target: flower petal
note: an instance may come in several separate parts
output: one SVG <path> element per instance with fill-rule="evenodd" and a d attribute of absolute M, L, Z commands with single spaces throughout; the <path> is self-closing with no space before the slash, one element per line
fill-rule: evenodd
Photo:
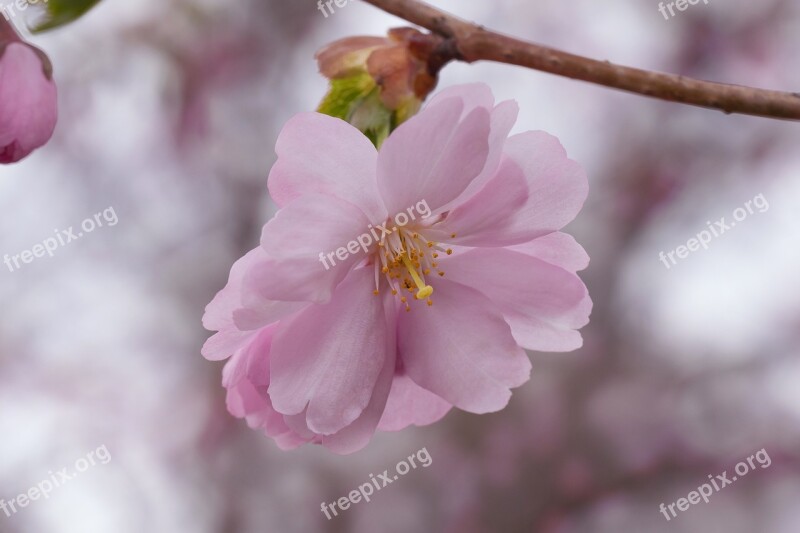
<path fill-rule="evenodd" d="M 507 139 L 504 149 L 504 159 L 496 173 L 484 188 L 462 205 L 455 208 L 441 224 L 443 233 L 455 233 L 459 236 L 450 242 L 471 246 L 505 246 L 523 243 L 558 230 L 576 217 L 588 195 L 588 183 L 585 173 L 577 163 L 567 158 L 566 153 L 556 138 L 543 132 L 527 132 Z M 508 188 L 513 188 L 517 198 L 526 198 L 522 205 L 514 205 Z M 518 175 L 521 170 L 527 183 L 527 194 L 522 193 Z M 492 223 L 475 224 L 482 214 Z"/>
<path fill-rule="evenodd" d="M 250 341 L 253 334 L 251 331 L 241 331 L 228 327 L 211 336 L 204 344 L 201 351 L 202 355 L 207 359 L 211 361 L 218 361 L 226 359 Z"/>
<path fill-rule="evenodd" d="M 269 371 L 270 349 L 276 327 L 265 328 L 256 335 L 248 345 L 237 351 L 223 369 L 223 384 L 227 390 L 226 402 L 229 412 L 236 417 L 245 418 L 249 426 L 254 429 L 261 429 L 269 436 L 275 439 L 283 449 L 295 447 L 310 440 L 293 431 L 286 423 L 283 416 L 274 410 L 266 390 L 270 380 Z"/>
<path fill-rule="evenodd" d="M 320 72 L 324 76 L 329 79 L 345 77 L 356 73 L 363 68 L 370 55 L 376 48 L 391 45 L 392 41 L 384 37 L 362 36 L 352 36 L 335 41 L 327 45 L 315 54 Z"/>
<path fill-rule="evenodd" d="M 263 248 L 257 247 L 235 262 L 232 267 L 227 284 L 206 307 L 203 319 L 204 327 L 217 333 L 207 340 L 202 349 L 203 356 L 210 360 L 224 360 L 250 341 L 254 330 L 274 322 L 300 309 L 305 303 L 269 301 L 251 291 L 243 290 L 244 277 L 251 270 L 257 267 L 268 258 Z M 245 300 L 250 300 L 250 308 L 244 310 Z M 234 318 L 243 313 L 243 318 Z M 235 322 L 243 322 L 245 327 Z"/>
<path fill-rule="evenodd" d="M 485 246 L 496 247 L 527 240 L 527 229 L 523 227 L 521 236 L 514 226 L 514 215 L 528 203 L 529 190 L 525 175 L 517 163 L 508 158 L 504 158 L 494 176 L 484 188 L 467 201 L 450 212 L 444 220 L 431 228 L 431 234 L 436 240 L 466 246 Z M 456 237 L 450 238 L 453 233 Z"/>
<path fill-rule="evenodd" d="M 335 198 L 316 194 L 309 194 L 297 199 L 281 209 L 264 228 L 261 241 L 268 257 L 247 271 L 244 282 L 247 292 L 252 291 L 264 299 L 270 300 L 326 302 L 333 291 L 354 265 L 366 257 L 363 251 L 356 243 L 355 252 L 348 251 L 346 246 L 368 230 L 369 222 L 362 212 L 352 204 Z M 341 249 L 346 259 L 341 260 L 334 253 Z"/>
<path fill-rule="evenodd" d="M 272 346 L 271 381 L 269 392 L 276 410 L 287 415 L 299 414 L 308 406 L 307 421 L 309 429 L 318 434 L 332 434 L 352 423 L 368 405 L 388 352 L 388 335 L 382 300 L 372 295 L 373 268 L 361 268 L 353 271 L 340 285 L 329 303 L 309 306 L 292 319 L 281 323 Z"/>
<path fill-rule="evenodd" d="M 247 270 L 266 255 L 260 247 L 251 251 L 235 262 L 230 271 L 228 283 L 212 300 L 206 307 L 202 321 L 205 328 L 209 330 L 218 332 L 207 340 L 202 349 L 202 355 L 209 360 L 223 360 L 229 357 L 248 342 L 253 334 L 249 332 L 239 331 L 233 323 L 233 315 L 236 309 L 242 307 L 242 281 Z"/>
<path fill-rule="evenodd" d="M 57 90 L 53 81 L 45 76 L 42 59 L 31 46 L 18 42 L 12 42 L 0 49 L 0 163 L 12 163 L 18 161 L 48 141 L 52 135 L 57 121 Z"/>
<path fill-rule="evenodd" d="M 557 138 L 542 131 L 532 131 L 513 136 L 508 139 L 504 148 L 504 153 L 518 164 L 525 173 L 529 186 L 529 200 L 515 218 L 516 226 L 529 226 L 537 230 L 530 235 L 541 236 L 560 229 L 575 218 L 582 207 L 588 195 L 588 182 L 585 172 L 578 163 L 568 158 L 565 150 Z"/>
<path fill-rule="evenodd" d="M 268 325 L 276 322 L 302 309 L 310 304 L 306 302 L 290 302 L 270 300 L 266 300 L 260 297 L 254 290 L 245 295 L 243 299 L 245 307 L 235 310 L 233 314 L 233 318 L 235 326 L 238 330 L 245 332 L 256 330 Z"/>
<path fill-rule="evenodd" d="M 399 431 L 411 425 L 423 426 L 434 423 L 444 417 L 453 407 L 450 403 L 429 391 L 419 386 L 407 375 L 395 375 L 387 403 L 378 428 L 383 431 Z"/>
<path fill-rule="evenodd" d="M 490 109 L 494 107 L 495 100 L 490 87 L 484 83 L 469 83 L 450 86 L 436 93 L 429 101 L 426 107 L 429 108 L 437 105 L 451 98 L 458 98 L 463 104 L 464 108 L 462 118 L 476 108 L 481 108 Z"/>
<path fill-rule="evenodd" d="M 488 156 L 489 111 L 478 107 L 461 120 L 463 104 L 459 98 L 449 98 L 408 120 L 394 131 L 383 144 L 378 159 L 378 187 L 389 214 L 394 214 L 405 210 L 425 200 L 435 214 L 461 195 L 484 167 Z"/>
<path fill-rule="evenodd" d="M 368 405 L 355 421 L 335 434 L 322 437 L 322 445 L 337 454 L 350 454 L 363 448 L 369 443 L 377 428 L 385 409 L 392 385 L 396 367 L 396 332 L 395 328 L 397 311 L 394 299 L 390 294 L 384 293 L 383 298 L 384 316 L 387 326 L 387 334 L 386 338 L 387 346 L 385 360 Z"/>
<path fill-rule="evenodd" d="M 464 410 L 476 413 L 494 412 L 505 407 L 511 395 L 510 388 L 519 386 L 528 380 L 531 366 L 525 352 L 517 345 L 508 326 L 491 301 L 477 290 L 439 278 L 436 282 L 432 307 L 417 306 L 410 312 L 400 314 L 398 328 L 398 351 L 407 374 L 419 385 Z"/>
<path fill-rule="evenodd" d="M 428 107 L 433 106 L 448 98 L 459 97 L 464 104 L 462 119 L 475 108 L 483 108 L 491 111 L 490 123 L 489 150 L 485 166 L 481 172 L 470 184 L 453 204 L 458 205 L 471 197 L 485 185 L 494 175 L 500 162 L 505 142 L 518 116 L 519 108 L 517 102 L 510 100 L 504 101 L 495 106 L 491 89 L 486 83 L 474 83 L 451 86 L 439 92 L 430 100 Z"/>
<path fill-rule="evenodd" d="M 376 171 L 377 151 L 368 138 L 357 129 L 343 120 L 318 113 L 301 113 L 289 120 L 279 135 L 276 146 L 278 158 L 271 171 L 268 182 L 270 194 L 278 206 L 282 207 L 304 195 L 314 193 L 333 196 L 352 203 L 362 210 L 372 222 L 382 221 L 387 215 L 377 190 Z"/>
<path fill-rule="evenodd" d="M 536 257 L 551 264 L 558 266 L 570 272 L 577 272 L 586 268 L 589 264 L 590 258 L 581 245 L 569 234 L 558 232 L 552 233 L 525 243 L 509 247 L 507 249 Z"/>
<path fill-rule="evenodd" d="M 498 306 L 518 343 L 528 349 L 544 351 L 570 351 L 582 346 L 581 334 L 576 330 L 588 323 L 592 303 L 585 286 L 577 275 L 540 259 L 517 252 L 501 249 L 476 249 L 459 255 L 445 258 L 441 263 L 441 267 L 450 279 L 475 288 L 488 296 Z"/>
<path fill-rule="evenodd" d="M 206 307 L 202 320 L 204 327 L 209 330 L 218 331 L 228 327 L 232 324 L 234 310 L 240 308 L 242 303 L 241 296 L 243 279 L 247 271 L 262 260 L 266 258 L 266 254 L 261 247 L 257 247 L 236 261 L 232 266 L 226 286 L 220 290 Z"/>

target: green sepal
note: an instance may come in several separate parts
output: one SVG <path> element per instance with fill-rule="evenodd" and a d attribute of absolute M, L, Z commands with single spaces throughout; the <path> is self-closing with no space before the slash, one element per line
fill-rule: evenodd
<path fill-rule="evenodd" d="M 376 88 L 376 84 L 372 78 L 368 73 L 364 72 L 349 77 L 331 80 L 330 88 L 317 109 L 318 112 L 348 121 L 353 112 L 353 108 Z"/>
<path fill-rule="evenodd" d="M 418 100 L 411 98 L 396 110 L 389 109 L 382 101 L 380 95 L 380 89 L 370 75 L 364 71 L 350 76 L 331 80 L 330 88 L 316 111 L 347 121 L 364 133 L 378 149 L 394 129 L 417 112 L 421 104 Z"/>

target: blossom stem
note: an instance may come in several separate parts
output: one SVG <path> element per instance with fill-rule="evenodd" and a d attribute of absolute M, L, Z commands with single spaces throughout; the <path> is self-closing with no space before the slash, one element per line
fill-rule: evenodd
<path fill-rule="evenodd" d="M 434 70 L 453 60 L 472 62 L 485 60 L 521 66 L 663 100 L 723 111 L 727 114 L 735 113 L 780 119 L 800 120 L 800 94 L 698 80 L 674 74 L 663 73 L 622 66 L 577 55 L 500 34 L 473 23 L 468 22 L 418 0 L 364 0 L 369 4 L 429 30 L 441 40 L 435 55 L 439 63 L 433 66 Z"/>

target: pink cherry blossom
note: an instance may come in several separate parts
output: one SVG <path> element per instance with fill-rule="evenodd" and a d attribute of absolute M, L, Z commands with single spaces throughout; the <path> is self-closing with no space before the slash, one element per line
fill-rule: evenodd
<path fill-rule="evenodd" d="M 57 117 L 57 102 L 56 87 L 51 78 L 49 63 L 43 53 L 21 41 L 7 24 L 0 19 L 0 82 L 0 163 L 12 163 L 20 160 L 49 140 L 54 130 Z"/>
<path fill-rule="evenodd" d="M 587 323 L 592 304 L 584 284 L 575 273 L 588 265 L 588 256 L 572 237 L 558 231 L 576 216 L 586 199 L 589 184 L 580 166 L 568 158 L 557 139 L 540 131 L 508 136 L 519 112 L 515 101 L 496 104 L 488 86 L 479 83 L 443 90 L 418 114 L 392 133 L 378 152 L 363 134 L 342 120 L 315 113 L 298 114 L 287 123 L 276 142 L 277 160 L 269 176 L 269 190 L 280 211 L 264 227 L 260 245 L 233 265 L 228 284 L 206 308 L 204 327 L 215 332 L 202 351 L 209 360 L 229 359 L 222 374 L 230 412 L 271 437 L 284 449 L 315 442 L 337 453 L 351 453 L 365 446 L 377 429 L 391 431 L 439 421 L 453 406 L 477 414 L 504 409 L 514 388 L 528 381 L 531 365 L 525 350 L 568 351 L 582 346 L 579 329 Z M 373 227 L 396 228 L 394 216 L 423 201 L 430 207 L 430 217 L 415 219 L 326 270 L 320 262 L 320 253 L 338 249 Z"/>

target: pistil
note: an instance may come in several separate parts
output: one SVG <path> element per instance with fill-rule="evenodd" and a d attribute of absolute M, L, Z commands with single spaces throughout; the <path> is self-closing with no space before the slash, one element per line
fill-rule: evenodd
<path fill-rule="evenodd" d="M 409 259 L 407 253 L 403 253 L 401 256 L 401 260 L 411 276 L 418 289 L 416 296 L 415 294 L 415 299 L 422 300 L 430 296 L 433 292 L 433 286 L 427 285 L 417 272 L 416 269 Z"/>

